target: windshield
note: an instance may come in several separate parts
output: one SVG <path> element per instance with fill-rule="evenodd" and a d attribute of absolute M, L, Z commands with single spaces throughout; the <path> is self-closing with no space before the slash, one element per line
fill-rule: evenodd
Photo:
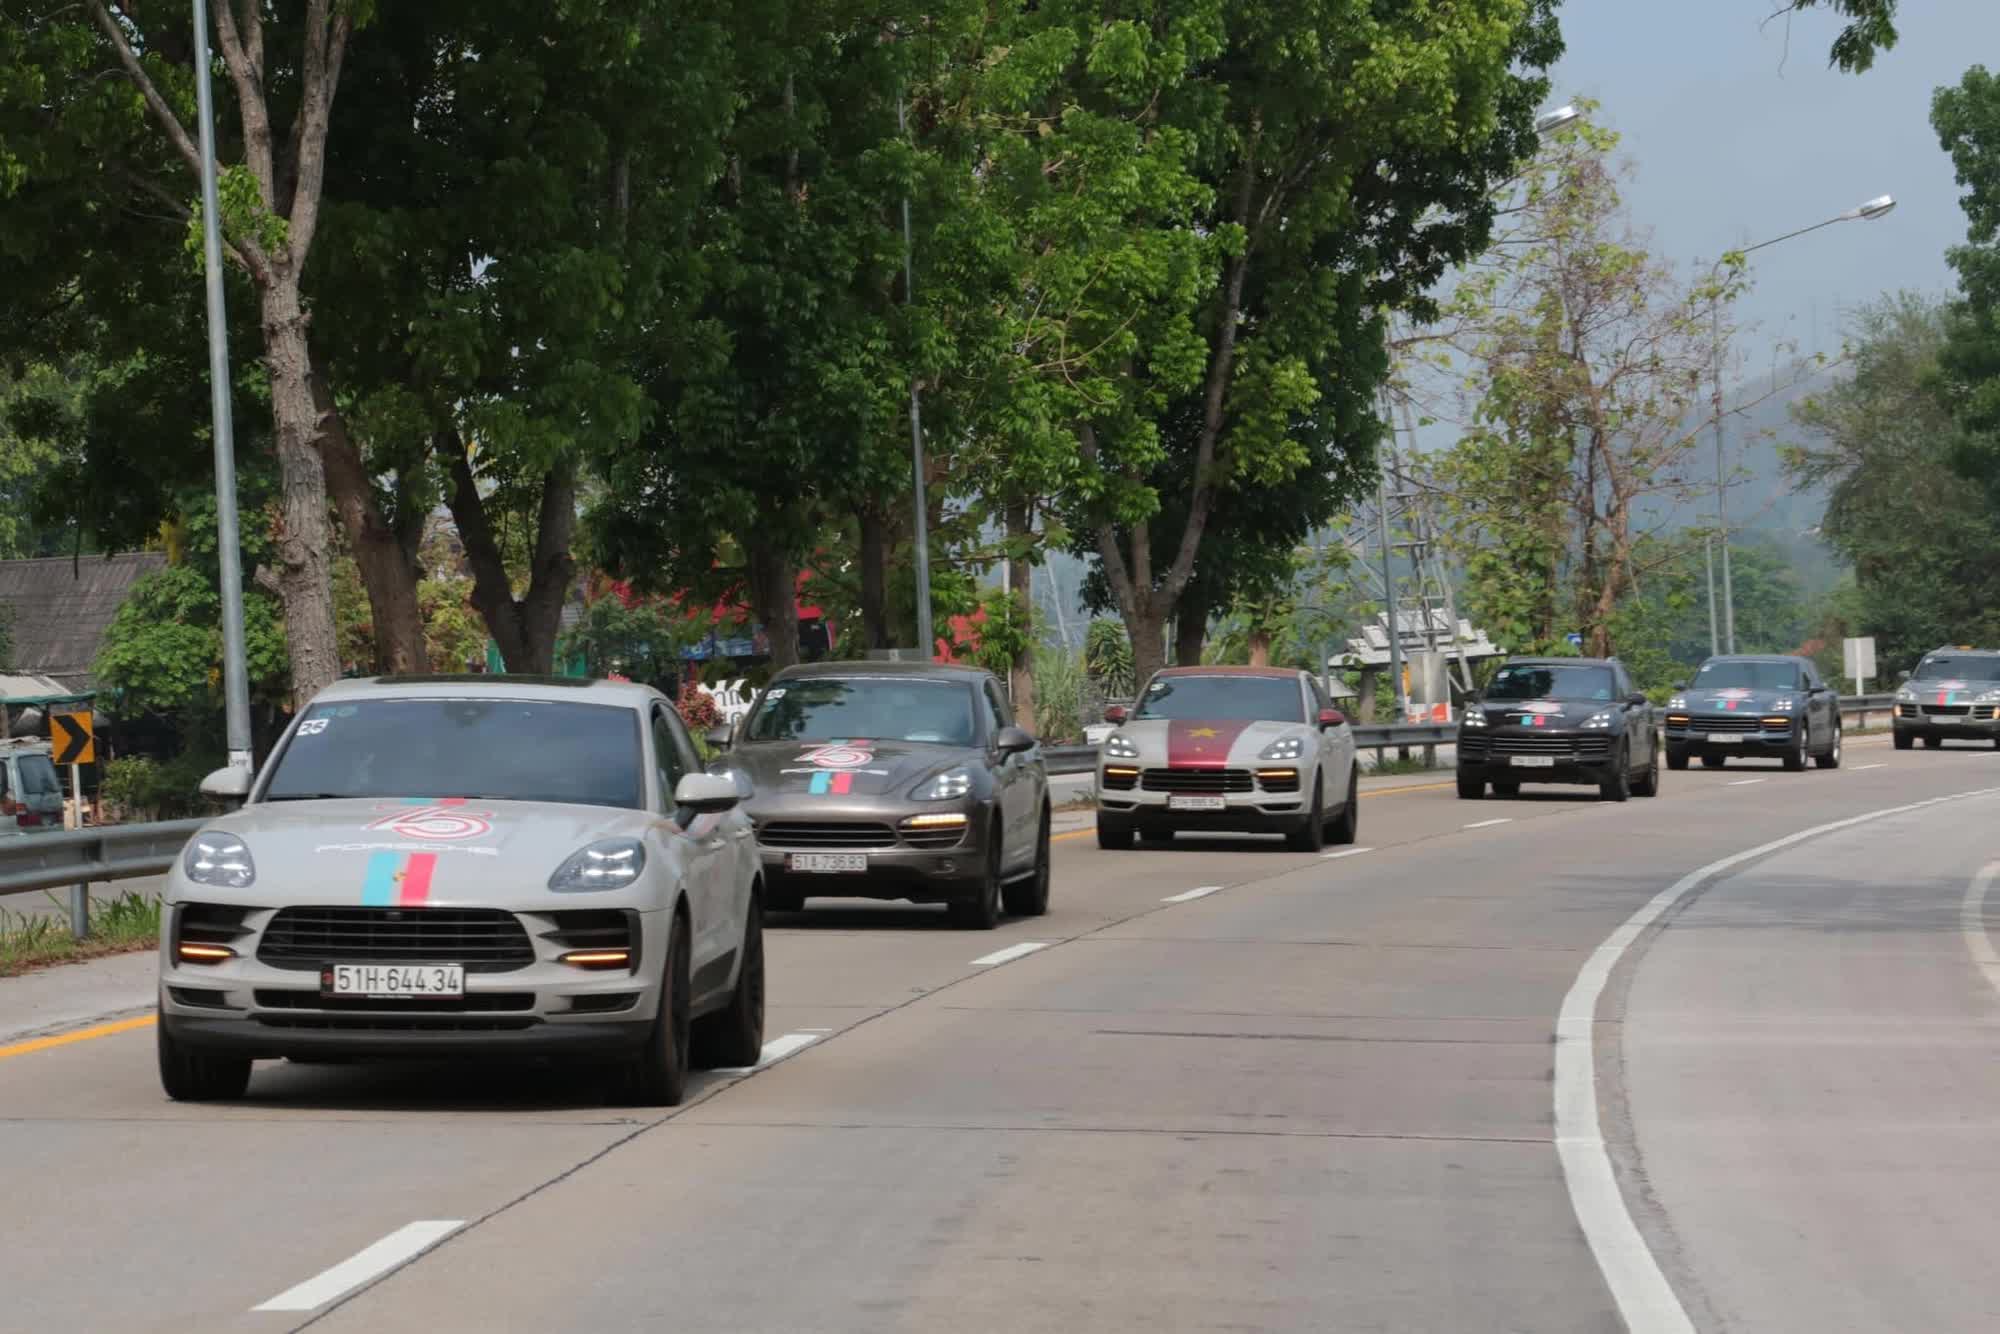
<path fill-rule="evenodd" d="M 1762 691 L 1793 690 L 1803 688 L 1802 674 L 1797 664 L 1778 662 L 1723 661 L 1703 663 L 1690 687 L 1696 690 L 1715 688 L 1742 688 Z"/>
<path fill-rule="evenodd" d="M 1928 659 L 1919 665 L 1912 679 L 1921 681 L 1954 679 L 1980 681 L 2000 681 L 2000 656 L 1945 656 Z"/>
<path fill-rule="evenodd" d="M 961 681 L 884 676 L 820 679 L 795 679 L 767 688 L 744 733 L 749 741 L 801 741 L 880 740 L 973 746 L 976 737 L 972 689 Z"/>
<path fill-rule="evenodd" d="M 262 800 L 271 801 L 329 798 L 462 798 L 569 803 L 637 809 L 643 805 L 639 716 L 632 708 L 536 699 L 358 699 L 313 706 L 281 753 Z"/>
<path fill-rule="evenodd" d="M 61 795 L 60 779 L 49 756 L 45 754 L 20 755 L 17 761 L 22 793 L 26 797 Z"/>
<path fill-rule="evenodd" d="M 1488 701 L 1519 701 L 1549 699 L 1610 700 L 1614 694 L 1614 679 L 1611 669 L 1600 666 L 1535 664 L 1505 665 L 1498 670 L 1484 693 Z"/>
<path fill-rule="evenodd" d="M 1177 676 L 1154 679 L 1133 716 L 1138 719 L 1304 722 L 1303 694 L 1297 679 L 1236 675 Z"/>

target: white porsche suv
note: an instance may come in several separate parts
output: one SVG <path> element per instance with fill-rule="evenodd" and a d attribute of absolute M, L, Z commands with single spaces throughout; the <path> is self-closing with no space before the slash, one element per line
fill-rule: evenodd
<path fill-rule="evenodd" d="M 760 867 L 738 779 L 702 772 L 683 723 L 660 692 L 630 684 L 508 675 L 343 681 L 322 692 L 295 720 L 253 783 L 229 769 L 209 776 L 203 791 L 248 800 L 195 835 L 167 881 L 160 963 L 158 1050 L 161 1083 L 174 1099 L 229 1099 L 245 1093 L 253 1060 L 284 1057 L 574 1056 L 619 1061 L 635 1100 L 672 1106 L 682 1099 L 690 1066 L 754 1066 L 762 1044 L 764 981 Z"/>

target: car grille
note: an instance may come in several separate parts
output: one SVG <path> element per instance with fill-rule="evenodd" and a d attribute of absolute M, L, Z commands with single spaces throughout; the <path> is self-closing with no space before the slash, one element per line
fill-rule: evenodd
<path fill-rule="evenodd" d="M 759 827 L 757 834 L 758 843 L 767 847 L 805 849 L 861 849 L 893 847 L 897 843 L 896 832 L 886 823 L 825 821 L 821 822 L 774 821 Z"/>
<path fill-rule="evenodd" d="M 637 913 L 630 910 L 594 909 L 557 911 L 547 914 L 556 927 L 544 937 L 563 950 L 608 950 L 623 949 L 637 953 L 642 939 Z"/>
<path fill-rule="evenodd" d="M 1300 778 L 1299 771 L 1295 769 L 1281 772 L 1276 770 L 1266 771 L 1258 776 L 1258 784 L 1263 791 L 1271 793 L 1295 793 L 1300 791 Z"/>
<path fill-rule="evenodd" d="M 963 842 L 970 827 L 969 823 L 961 826 L 924 829 L 904 829 L 901 835 L 903 843 L 913 848 L 928 850 L 939 850 L 952 848 Z"/>
<path fill-rule="evenodd" d="M 1960 717 L 1969 716 L 1971 712 L 1971 705 L 1946 705 L 1926 704 L 1921 706 L 1924 715 L 1934 717 Z"/>
<path fill-rule="evenodd" d="M 1114 768 L 1107 767 L 1101 776 L 1101 785 L 1105 790 L 1118 791 L 1130 791 L 1137 785 L 1139 771 L 1128 766 Z"/>
<path fill-rule="evenodd" d="M 1144 791 L 1213 794 L 1232 793 L 1247 793 L 1254 790 L 1253 774 L 1246 769 L 1147 768 L 1143 774 Z"/>
<path fill-rule="evenodd" d="M 430 1014 L 488 1013 L 532 1010 L 535 995 L 529 992 L 477 993 L 456 997 L 431 999 L 415 998 L 376 998 L 356 996 L 323 996 L 315 992 L 259 989 L 254 994 L 257 1005 L 265 1009 L 308 1011 L 332 1014 L 385 1014 L 408 1013 Z"/>
<path fill-rule="evenodd" d="M 1751 733 L 1767 730 L 1760 716 L 1746 714 L 1742 715 L 1726 715 L 1694 716 L 1687 725 L 1690 730 L 1697 732 L 1730 733 Z"/>
<path fill-rule="evenodd" d="M 463 964 L 468 973 L 501 973 L 530 965 L 536 956 L 526 931 L 512 914 L 501 910 L 433 908 L 391 909 L 314 907 L 281 909 L 266 926 L 258 950 L 259 961 L 276 968 L 308 971 L 326 963 L 446 962 Z"/>
<path fill-rule="evenodd" d="M 1979 720 L 1992 720 L 2000 715 L 2000 707 L 1988 705 L 1974 707 L 1972 718 Z"/>
<path fill-rule="evenodd" d="M 1574 736 L 1537 736 L 1522 734 L 1492 736 L 1490 743 L 1491 752 L 1502 755 L 1551 755 L 1560 757 L 1573 754 L 1585 758 L 1609 755 L 1610 737 L 1606 735 Z"/>
<path fill-rule="evenodd" d="M 501 1016 L 489 1017 L 458 1012 L 418 1015 L 372 1012 L 349 1014 L 315 1013 L 260 1013 L 254 1017 L 261 1026 L 280 1029 L 378 1033 L 522 1031 L 533 1027 L 542 1021 L 530 1016 Z"/>

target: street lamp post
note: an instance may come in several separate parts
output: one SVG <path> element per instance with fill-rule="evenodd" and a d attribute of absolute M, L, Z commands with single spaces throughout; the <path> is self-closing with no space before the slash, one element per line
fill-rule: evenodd
<path fill-rule="evenodd" d="M 1722 650 L 1732 654 L 1736 651 L 1732 577 L 1726 508 L 1725 436 L 1723 418 L 1722 373 L 1725 349 L 1720 318 L 1720 302 L 1717 298 L 1712 305 L 1712 403 L 1716 460 L 1716 499 L 1721 571 Z M 1854 220 L 1874 220 L 1892 211 L 1897 204 L 1892 195 L 1882 195 L 1823 221 L 1744 248 L 1734 253 L 1747 255 L 1837 223 Z M 1710 564 L 1709 593 L 1713 652 L 1716 596 L 1714 569 Z M 1711 267 L 1711 277 L 1721 268 L 1721 258 Z"/>

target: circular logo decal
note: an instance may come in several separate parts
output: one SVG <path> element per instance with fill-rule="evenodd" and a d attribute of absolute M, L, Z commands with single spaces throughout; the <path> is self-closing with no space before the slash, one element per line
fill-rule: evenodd
<path fill-rule="evenodd" d="M 811 750 L 799 757 L 801 761 L 825 768 L 838 769 L 848 769 L 859 768 L 871 763 L 874 757 L 872 751 L 864 747 L 849 743 L 830 743 Z"/>
<path fill-rule="evenodd" d="M 386 830 L 407 838 L 420 841 L 454 841 L 479 837 L 491 832 L 491 825 L 484 815 L 455 807 L 431 806 L 398 808 L 395 812 L 370 825 L 370 830 Z"/>

